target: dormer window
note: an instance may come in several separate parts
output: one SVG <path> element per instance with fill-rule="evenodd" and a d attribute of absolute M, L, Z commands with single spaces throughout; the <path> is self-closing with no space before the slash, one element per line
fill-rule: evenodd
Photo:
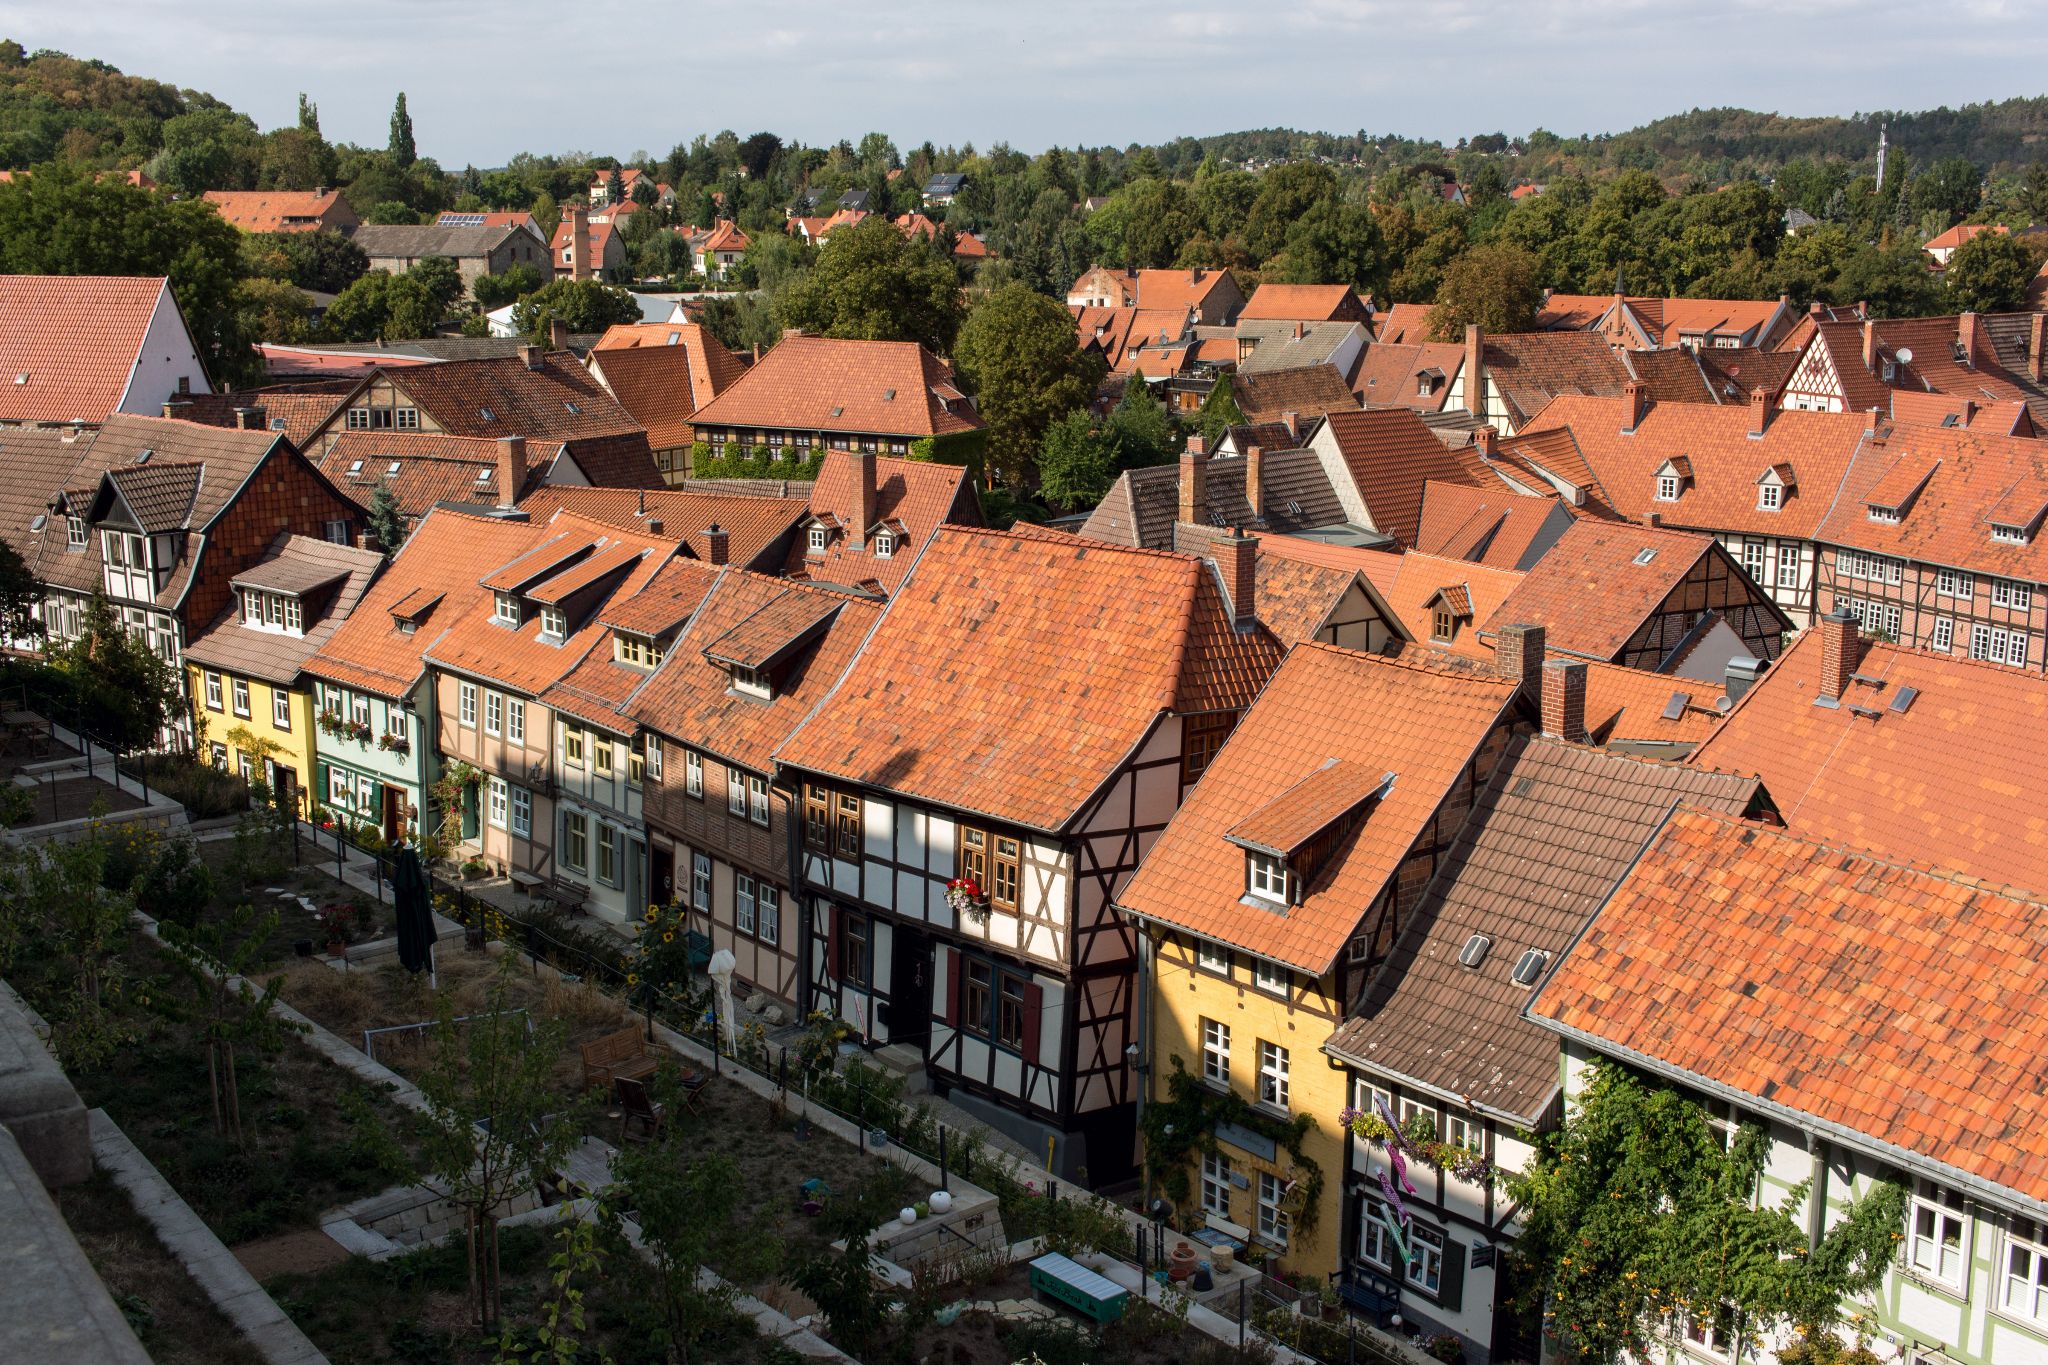
<path fill-rule="evenodd" d="M 1673 456 L 1662 463 L 1655 472 L 1655 496 L 1657 501 L 1672 502 L 1679 500 L 1686 484 L 1693 476 L 1689 458 L 1684 456 Z"/>
<path fill-rule="evenodd" d="M 1783 489 L 1775 483 L 1764 483 L 1759 485 L 1758 506 L 1760 510 L 1780 510 Z"/>
<path fill-rule="evenodd" d="M 895 541 L 894 535 L 887 531 L 881 531 L 876 534 L 874 542 L 874 555 L 879 558 L 889 558 L 893 556 Z"/>
<path fill-rule="evenodd" d="M 2022 545 L 2029 543 L 2030 538 L 2026 528 L 2021 526 L 1994 522 L 1991 527 L 1991 539 L 1998 543 Z"/>
<path fill-rule="evenodd" d="M 774 699 L 770 676 L 765 670 L 736 666 L 731 671 L 733 689 L 741 694 L 765 701 Z"/>
<path fill-rule="evenodd" d="M 1432 613 L 1431 637 L 1434 642 L 1449 643 L 1455 639 L 1457 628 L 1457 619 L 1448 607 L 1439 605 Z"/>
<path fill-rule="evenodd" d="M 1657 501 L 1674 502 L 1678 500 L 1680 492 L 1680 479 L 1674 474 L 1662 474 L 1657 477 L 1656 495 Z"/>
<path fill-rule="evenodd" d="M 650 637 L 622 632 L 614 634 L 615 660 L 637 668 L 654 669 L 660 665 L 663 655 L 661 647 L 657 641 Z"/>
<path fill-rule="evenodd" d="M 1289 904 L 1291 887 L 1291 874 L 1284 860 L 1265 854 L 1247 851 L 1247 887 L 1249 895 L 1281 905 Z"/>
<path fill-rule="evenodd" d="M 1898 524 L 1901 520 L 1901 514 L 1899 508 L 1874 504 L 1870 504 L 1866 507 L 1869 521 L 1887 524 Z"/>
<path fill-rule="evenodd" d="M 822 556 L 826 553 L 829 541 L 829 530 L 823 524 L 811 526 L 808 533 L 807 550 L 809 554 Z"/>
<path fill-rule="evenodd" d="M 295 635 L 303 635 L 303 608 L 301 600 L 296 596 L 243 587 L 240 591 L 242 602 L 242 622 L 247 627 Z"/>
<path fill-rule="evenodd" d="M 82 516 L 67 516 L 67 549 L 83 550 L 88 543 L 87 524 Z"/>
<path fill-rule="evenodd" d="M 1888 384 L 1894 381 L 1896 373 L 1896 365 L 1892 359 L 1886 358 L 1881 364 L 1881 375 L 1882 381 Z"/>
<path fill-rule="evenodd" d="M 568 632 L 566 614 L 560 607 L 550 606 L 543 606 L 540 613 L 542 638 L 559 642 L 566 638 Z"/>
<path fill-rule="evenodd" d="M 521 623 L 521 610 L 518 597 L 511 592 L 500 591 L 495 594 L 493 620 L 500 624 L 516 627 Z"/>

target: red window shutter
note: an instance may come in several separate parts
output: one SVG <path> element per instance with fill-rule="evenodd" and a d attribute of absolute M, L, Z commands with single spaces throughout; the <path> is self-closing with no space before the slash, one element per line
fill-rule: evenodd
<path fill-rule="evenodd" d="M 1037 1064 L 1039 1060 L 1043 990 L 1035 983 L 1026 985 L 1024 994 L 1022 1050 L 1024 1059 L 1029 1064 Z"/>
<path fill-rule="evenodd" d="M 948 977 L 945 1021 L 948 1026 L 957 1028 L 960 1022 L 964 966 L 959 950 L 948 948 L 946 952 Z"/>
<path fill-rule="evenodd" d="M 836 983 L 841 978 L 842 930 L 842 916 L 840 908 L 835 904 L 829 908 L 828 931 L 828 955 L 827 976 Z"/>

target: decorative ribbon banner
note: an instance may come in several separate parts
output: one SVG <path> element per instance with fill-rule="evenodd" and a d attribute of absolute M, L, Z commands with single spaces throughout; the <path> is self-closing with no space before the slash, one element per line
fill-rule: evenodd
<path fill-rule="evenodd" d="M 1377 1217 L 1401 1258 L 1404 1265 L 1412 1260 L 1409 1245 L 1394 1222 L 1388 1219 L 1382 1211 Z"/>
<path fill-rule="evenodd" d="M 1405 1163 L 1400 1154 L 1403 1148 L 1415 1151 L 1400 1129 L 1390 1105 L 1384 1096 L 1376 1092 L 1372 1096 L 1374 1108 L 1384 1124 L 1390 1129 L 1393 1135 L 1387 1150 L 1397 1178 L 1408 1194 L 1413 1196 L 1419 1193 L 1407 1176 Z"/>
<path fill-rule="evenodd" d="M 1378 1180 L 1382 1191 L 1389 1205 L 1394 1209 L 1402 1226 L 1407 1226 L 1411 1220 L 1411 1215 L 1394 1183 L 1385 1170 L 1378 1172 Z"/>

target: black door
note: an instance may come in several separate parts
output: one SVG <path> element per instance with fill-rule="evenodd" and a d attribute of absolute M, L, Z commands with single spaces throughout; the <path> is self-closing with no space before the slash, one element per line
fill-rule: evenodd
<path fill-rule="evenodd" d="M 654 902 L 665 905 L 674 904 L 674 855 L 672 849 L 657 845 L 650 848 L 650 893 Z"/>
<path fill-rule="evenodd" d="M 909 1044 L 924 1052 L 928 1043 L 931 1025 L 932 983 L 931 942 L 924 932 L 900 923 L 893 926 L 889 994 L 886 1018 L 890 1042 Z"/>

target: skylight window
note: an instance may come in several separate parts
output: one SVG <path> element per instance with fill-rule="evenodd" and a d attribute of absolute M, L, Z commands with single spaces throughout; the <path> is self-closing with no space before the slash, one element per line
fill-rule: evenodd
<path fill-rule="evenodd" d="M 17 374 L 14 382 L 18 385 L 24 385 L 28 383 L 30 377 L 27 372 Z"/>
<path fill-rule="evenodd" d="M 402 463 L 397 461 L 393 461 L 388 464 L 386 471 L 386 476 L 395 476 L 399 471 Z"/>
<path fill-rule="evenodd" d="M 1524 953 L 1517 963 L 1512 976 L 1514 984 L 1525 987 L 1533 985 L 1542 972 L 1547 962 L 1547 954 L 1540 950 L 1530 949 Z"/>
<path fill-rule="evenodd" d="M 486 422 L 493 422 L 496 420 L 495 415 L 492 409 L 488 407 L 483 407 L 478 409 L 479 418 Z"/>
<path fill-rule="evenodd" d="M 1459 955 L 1459 962 L 1467 968 L 1476 969 L 1482 964 L 1493 942 L 1489 936 L 1479 933 L 1474 933 L 1468 938 Z"/>
<path fill-rule="evenodd" d="M 1657 552 L 1654 548 L 1646 547 L 1638 552 L 1632 562 L 1638 566 L 1645 566 L 1649 564 L 1655 559 Z"/>
<path fill-rule="evenodd" d="M 581 411 L 580 407 L 571 401 L 564 400 L 563 405 L 566 411 L 573 415 L 580 415 Z"/>
<path fill-rule="evenodd" d="M 476 484 L 481 485 L 486 484 L 491 480 L 492 472 L 489 468 L 483 468 L 478 471 L 476 478 Z"/>
<path fill-rule="evenodd" d="M 358 459 L 351 463 L 347 472 L 351 476 L 360 475 L 363 469 L 365 461 Z"/>
<path fill-rule="evenodd" d="M 142 448 L 134 458 L 133 464 L 142 465 L 147 463 L 153 454 L 153 450 L 149 448 Z"/>

